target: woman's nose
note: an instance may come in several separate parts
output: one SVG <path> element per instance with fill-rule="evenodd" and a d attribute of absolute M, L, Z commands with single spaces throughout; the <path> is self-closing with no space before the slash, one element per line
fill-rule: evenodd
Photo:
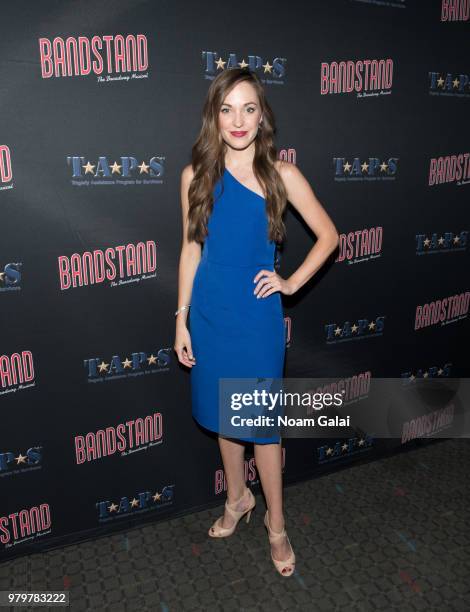
<path fill-rule="evenodd" d="M 243 124 L 243 116 L 240 114 L 235 114 L 234 119 L 234 125 L 237 127 L 241 127 Z"/>

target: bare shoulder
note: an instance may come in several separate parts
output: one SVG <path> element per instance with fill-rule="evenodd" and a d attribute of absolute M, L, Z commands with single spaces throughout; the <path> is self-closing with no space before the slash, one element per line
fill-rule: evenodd
<path fill-rule="evenodd" d="M 275 167 L 282 179 L 286 188 L 288 189 L 294 187 L 300 183 L 304 178 L 301 172 L 296 165 L 290 162 L 283 160 L 275 160 Z"/>
<path fill-rule="evenodd" d="M 183 169 L 181 175 L 181 181 L 183 185 L 189 186 L 194 176 L 194 171 L 192 165 L 193 164 L 187 164 Z"/>

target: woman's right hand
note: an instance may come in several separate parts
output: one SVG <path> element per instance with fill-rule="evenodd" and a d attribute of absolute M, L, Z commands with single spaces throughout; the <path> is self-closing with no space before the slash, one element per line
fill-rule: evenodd
<path fill-rule="evenodd" d="M 196 361 L 193 355 L 192 350 L 190 333 L 185 325 L 177 325 L 175 338 L 174 349 L 177 355 L 179 360 L 182 364 L 187 366 L 191 368 L 194 365 L 196 365 Z"/>

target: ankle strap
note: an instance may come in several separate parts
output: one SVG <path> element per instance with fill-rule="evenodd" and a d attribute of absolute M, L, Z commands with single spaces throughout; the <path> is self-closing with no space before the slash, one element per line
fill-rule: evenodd
<path fill-rule="evenodd" d="M 266 513 L 266 520 L 268 528 L 269 535 L 269 539 L 272 540 L 278 539 L 287 535 L 285 526 L 281 532 L 276 532 L 272 529 L 270 524 L 268 510 Z"/>
<path fill-rule="evenodd" d="M 232 505 L 235 505 L 242 501 L 246 496 L 247 498 L 247 492 L 250 493 L 250 489 L 247 487 L 242 495 L 238 500 L 234 501 Z M 228 504 L 228 500 L 226 501 L 226 505 L 229 509 L 230 508 L 230 504 Z"/>
<path fill-rule="evenodd" d="M 225 505 L 227 509 L 232 516 L 232 517 L 236 518 L 238 517 L 233 514 L 239 515 L 242 513 L 246 512 L 246 510 L 241 510 L 241 511 L 233 509 L 230 504 L 226 501 Z M 234 502 L 233 501 L 233 505 L 236 505 L 241 502 L 244 498 L 248 498 L 252 496 L 250 489 L 247 487 L 244 493 L 239 499 Z M 248 493 L 250 495 L 247 495 L 247 491 Z"/>
<path fill-rule="evenodd" d="M 275 532 L 269 532 L 269 540 L 272 541 L 278 540 L 278 539 L 287 537 L 287 534 L 285 528 L 283 531 L 279 533 Z"/>

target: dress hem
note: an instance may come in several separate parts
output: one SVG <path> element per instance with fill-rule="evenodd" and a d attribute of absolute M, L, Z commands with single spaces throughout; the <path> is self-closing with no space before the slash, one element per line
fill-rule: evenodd
<path fill-rule="evenodd" d="M 202 422 L 193 414 L 192 416 L 195 421 L 203 428 L 213 433 L 217 434 L 221 437 L 225 439 L 229 439 L 238 441 L 264 445 L 271 444 L 278 444 L 282 441 L 280 435 L 277 439 L 269 438 L 239 438 L 231 436 L 226 436 L 222 434 L 216 430 L 209 427 Z"/>

